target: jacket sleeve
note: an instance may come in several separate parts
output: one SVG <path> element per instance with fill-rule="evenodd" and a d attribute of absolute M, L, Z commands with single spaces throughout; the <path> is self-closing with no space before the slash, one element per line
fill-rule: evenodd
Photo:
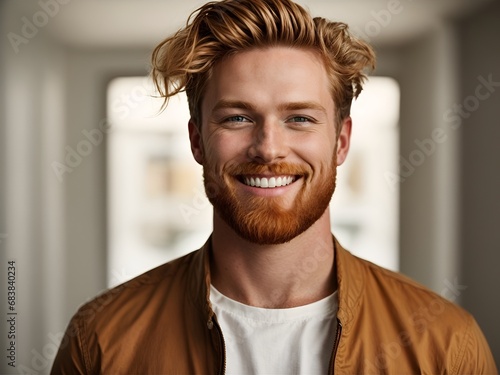
<path fill-rule="evenodd" d="M 77 375 L 90 374 L 86 360 L 88 361 L 88 355 L 85 354 L 85 340 L 82 336 L 82 331 L 83 327 L 81 323 L 81 319 L 76 314 L 70 322 L 67 328 L 54 361 L 51 371 L 51 375 L 68 375 L 73 374 Z"/>
<path fill-rule="evenodd" d="M 457 374 L 486 374 L 491 375 L 499 374 L 489 346 L 480 328 L 474 318 L 470 316 L 470 320 L 463 345 L 463 353 L 460 357 L 460 360 L 456 367 L 452 373 Z"/>

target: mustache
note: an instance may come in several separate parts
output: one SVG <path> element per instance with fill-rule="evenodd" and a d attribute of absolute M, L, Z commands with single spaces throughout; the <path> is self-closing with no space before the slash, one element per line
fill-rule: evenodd
<path fill-rule="evenodd" d="M 304 165 L 282 162 L 270 164 L 262 164 L 251 162 L 248 162 L 236 165 L 228 166 L 224 169 L 224 172 L 231 175 L 242 175 L 263 174 L 286 175 L 295 175 L 308 176 L 311 172 L 310 168 Z"/>

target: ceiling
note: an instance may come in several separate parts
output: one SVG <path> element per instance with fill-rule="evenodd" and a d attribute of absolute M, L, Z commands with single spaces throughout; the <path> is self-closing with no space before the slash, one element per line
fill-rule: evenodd
<path fill-rule="evenodd" d="M 124 48 L 139 47 L 150 48 L 182 26 L 190 13 L 207 0 L 63 0 L 56 0 L 63 3 L 50 19 L 46 27 L 48 33 L 57 40 L 71 46 L 90 48 Z M 459 17 L 480 7 L 493 0 L 300 0 L 296 1 L 309 9 L 314 16 L 320 15 L 328 19 L 342 21 L 348 23 L 354 32 L 378 46 L 388 46 L 400 44 L 423 33 L 430 28 L 440 24 L 445 20 Z M 25 15 L 28 19 L 41 10 L 39 2 L 29 2 L 9 0 L 9 12 L 17 12 L 19 28 L 22 26 L 20 18 Z"/>

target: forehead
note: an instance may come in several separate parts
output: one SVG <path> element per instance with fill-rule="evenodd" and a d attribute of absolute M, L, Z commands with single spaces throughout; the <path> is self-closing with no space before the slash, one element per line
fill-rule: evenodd
<path fill-rule="evenodd" d="M 209 110 L 216 100 L 241 100 L 255 104 L 270 105 L 280 102 L 309 101 L 317 101 L 324 105 L 330 101 L 333 106 L 327 72 L 324 64 L 319 54 L 309 49 L 276 46 L 276 47 L 257 48 L 237 53 L 227 57 L 215 64 L 210 78 L 207 83 L 205 94 L 202 103 L 203 111 Z"/>
<path fill-rule="evenodd" d="M 235 69 L 239 67 L 243 69 L 253 68 L 256 71 L 264 69 L 268 69 L 273 67 L 300 70 L 303 69 L 314 69 L 314 71 L 322 71 L 326 73 L 325 68 L 319 53 L 310 48 L 303 48 L 287 46 L 266 46 L 264 47 L 256 47 L 230 54 L 216 63 L 214 67 L 214 71 L 221 70 L 228 67 Z"/>

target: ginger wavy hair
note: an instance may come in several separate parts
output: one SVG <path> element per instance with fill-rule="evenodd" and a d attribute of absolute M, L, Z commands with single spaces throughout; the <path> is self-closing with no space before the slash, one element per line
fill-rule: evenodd
<path fill-rule="evenodd" d="M 152 76 L 156 87 L 164 101 L 162 109 L 167 105 L 169 98 L 184 90 L 187 94 L 191 118 L 200 128 L 201 124 L 201 102 L 214 65 L 226 56 L 248 49 L 275 46 L 286 46 L 311 49 L 319 54 L 323 60 L 329 76 L 331 90 L 336 109 L 336 119 L 339 124 L 349 115 L 352 101 L 361 91 L 366 76 L 363 70 L 375 67 L 375 53 L 369 45 L 350 34 L 346 23 L 332 22 L 320 17 L 313 18 L 303 7 L 289 0 L 224 0 L 219 2 L 209 2 L 190 14 L 185 27 L 163 41 L 154 50 L 152 56 Z"/>

